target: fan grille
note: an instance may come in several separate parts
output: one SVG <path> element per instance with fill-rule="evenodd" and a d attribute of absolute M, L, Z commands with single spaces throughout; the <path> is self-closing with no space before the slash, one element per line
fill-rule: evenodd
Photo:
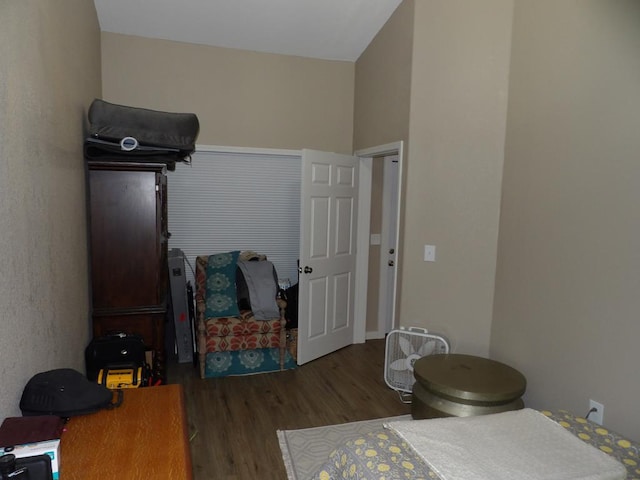
<path fill-rule="evenodd" d="M 420 358 L 428 355 L 449 353 L 449 347 L 448 342 L 442 336 L 425 333 L 421 331 L 403 330 L 392 330 L 387 336 L 385 354 L 385 381 L 389 387 L 395 390 L 410 393 L 413 387 L 415 380 L 413 373 L 413 364 Z"/>

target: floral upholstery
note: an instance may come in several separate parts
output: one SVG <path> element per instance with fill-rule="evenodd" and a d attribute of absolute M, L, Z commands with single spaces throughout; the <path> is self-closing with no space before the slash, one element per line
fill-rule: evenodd
<path fill-rule="evenodd" d="M 285 319 L 284 314 L 287 303 L 279 298 L 277 302 L 280 312 L 280 317 L 272 320 L 255 320 L 252 311 L 240 311 L 239 316 L 211 317 L 206 317 L 206 293 L 208 256 L 197 256 L 196 261 L 196 285 L 195 294 L 198 340 L 198 350 L 201 378 L 205 377 L 206 354 L 212 352 L 249 350 L 265 348 L 280 348 L 280 363 L 282 368 L 285 360 L 286 340 Z"/>

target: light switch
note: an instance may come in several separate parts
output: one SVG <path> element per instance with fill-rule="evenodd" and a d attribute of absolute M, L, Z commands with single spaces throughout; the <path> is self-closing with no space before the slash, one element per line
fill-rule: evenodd
<path fill-rule="evenodd" d="M 381 243 L 381 234 L 377 233 L 378 234 L 371 234 L 370 237 L 370 245 L 380 245 Z"/>
<path fill-rule="evenodd" d="M 427 262 L 435 262 L 436 248 L 434 245 L 425 245 L 424 248 L 424 261 Z"/>

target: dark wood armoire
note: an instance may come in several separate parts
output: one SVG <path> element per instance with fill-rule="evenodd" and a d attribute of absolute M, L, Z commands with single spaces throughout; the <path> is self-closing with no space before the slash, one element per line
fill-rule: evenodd
<path fill-rule="evenodd" d="M 101 336 L 109 333 L 122 332 L 141 335 L 147 346 L 153 353 L 153 368 L 155 377 L 164 378 L 164 329 L 167 316 L 168 289 L 167 254 L 167 192 L 166 169 L 165 164 L 97 161 L 88 161 L 88 167 L 92 310 L 93 336 Z"/>

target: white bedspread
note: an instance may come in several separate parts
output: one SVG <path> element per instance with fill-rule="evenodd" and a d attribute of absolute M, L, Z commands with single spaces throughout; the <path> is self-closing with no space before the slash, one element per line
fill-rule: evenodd
<path fill-rule="evenodd" d="M 458 418 L 450 418 L 397 422 L 392 422 L 386 425 L 406 440 L 443 480 L 616 480 L 626 478 L 626 469 L 618 462 L 603 452 L 583 442 L 559 425 L 535 410 L 526 409 L 492 415 Z"/>

